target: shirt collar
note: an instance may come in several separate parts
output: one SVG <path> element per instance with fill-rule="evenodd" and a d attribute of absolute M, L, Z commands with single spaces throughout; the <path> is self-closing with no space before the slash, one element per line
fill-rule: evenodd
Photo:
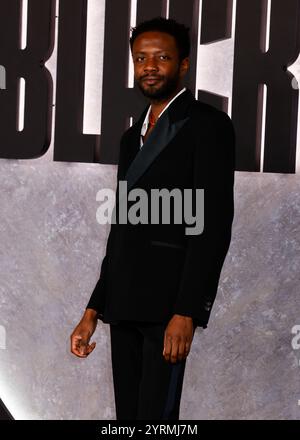
<path fill-rule="evenodd" d="M 149 122 L 149 117 L 151 109 L 151 105 L 150 105 L 145 118 L 144 122 L 142 126 L 141 133 L 141 146 L 143 145 L 143 141 L 142 137 L 146 134 Z M 162 117 L 161 116 L 173 102 L 177 97 L 186 91 L 186 87 L 184 87 L 178 92 L 166 106 L 159 115 L 158 118 Z"/>

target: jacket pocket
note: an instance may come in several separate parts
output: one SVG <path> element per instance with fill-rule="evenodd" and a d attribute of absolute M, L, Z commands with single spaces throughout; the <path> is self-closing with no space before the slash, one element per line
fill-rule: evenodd
<path fill-rule="evenodd" d="M 180 249 L 184 250 L 185 249 L 183 245 L 179 244 L 166 242 L 154 240 L 151 240 L 151 244 L 157 246 L 163 246 L 173 248 Z"/>

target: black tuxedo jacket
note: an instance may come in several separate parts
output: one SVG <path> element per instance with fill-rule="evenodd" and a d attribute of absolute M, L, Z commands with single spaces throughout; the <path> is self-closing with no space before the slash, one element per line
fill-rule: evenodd
<path fill-rule="evenodd" d="M 195 324 L 206 327 L 216 295 L 222 266 L 230 244 L 234 207 L 235 136 L 231 120 L 227 114 L 218 110 L 211 106 L 195 100 L 191 92 L 186 89 L 169 107 L 159 119 L 155 127 L 140 150 L 140 132 L 147 110 L 146 108 L 139 121 L 126 131 L 121 139 L 118 172 L 118 181 L 126 181 L 128 191 L 141 187 L 150 198 L 151 189 L 181 189 L 204 189 L 204 231 L 199 235 L 185 235 L 186 222 L 177 225 L 174 221 L 169 224 L 151 224 L 150 212 L 148 224 L 129 224 L 112 223 L 106 249 L 106 254 L 102 262 L 100 276 L 87 306 L 98 311 L 98 316 L 103 322 L 110 323 L 126 320 L 167 323 L 174 313 L 193 317 Z M 119 211 L 119 184 L 117 185 L 115 212 Z M 128 202 L 129 209 L 135 202 Z"/>

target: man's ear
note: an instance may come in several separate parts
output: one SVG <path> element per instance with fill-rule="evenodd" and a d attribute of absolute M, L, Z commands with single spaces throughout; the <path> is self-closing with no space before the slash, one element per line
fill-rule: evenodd
<path fill-rule="evenodd" d="M 180 70 L 181 77 L 184 77 L 187 73 L 189 69 L 190 63 L 190 61 L 188 57 L 185 58 L 181 61 Z"/>

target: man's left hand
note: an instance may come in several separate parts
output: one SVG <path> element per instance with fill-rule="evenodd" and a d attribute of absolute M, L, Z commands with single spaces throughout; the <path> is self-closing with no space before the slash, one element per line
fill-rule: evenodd
<path fill-rule="evenodd" d="M 163 355 L 166 361 L 173 363 L 180 361 L 186 358 L 189 353 L 191 345 L 193 338 L 194 330 L 193 321 L 191 317 L 175 314 L 169 322 L 165 330 L 164 339 L 164 344 Z"/>

